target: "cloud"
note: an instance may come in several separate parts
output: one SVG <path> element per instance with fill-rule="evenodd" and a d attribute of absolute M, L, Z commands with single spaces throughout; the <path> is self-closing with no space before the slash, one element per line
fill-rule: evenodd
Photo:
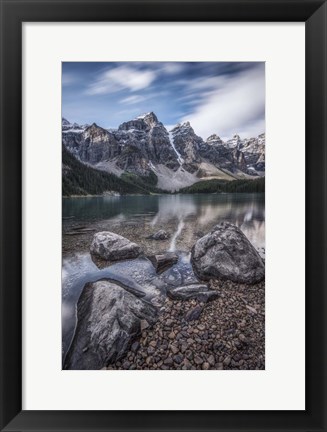
<path fill-rule="evenodd" d="M 190 95 L 193 91 L 195 96 L 199 97 L 199 102 L 194 111 L 188 115 L 183 117 L 181 121 L 189 121 L 197 134 L 205 139 L 213 133 L 216 133 L 224 139 L 228 139 L 235 133 L 239 133 L 242 138 L 254 136 L 264 132 L 265 128 L 265 81 L 264 64 L 259 65 L 235 75 L 228 75 L 217 77 L 216 81 L 213 77 L 202 78 L 201 82 L 197 83 L 191 82 L 188 91 Z M 201 95 L 197 94 L 199 89 L 205 89 Z"/>
<path fill-rule="evenodd" d="M 121 104 L 134 104 L 139 103 L 147 99 L 143 96 L 139 95 L 132 95 L 127 97 L 126 97 L 121 100 L 120 101 Z"/>
<path fill-rule="evenodd" d="M 127 89 L 131 91 L 138 91 L 147 88 L 155 79 L 157 75 L 153 70 L 139 70 L 127 65 L 123 65 L 108 70 L 102 73 L 96 81 L 90 85 L 87 91 L 88 94 L 101 94 L 112 93 L 120 90 Z"/>

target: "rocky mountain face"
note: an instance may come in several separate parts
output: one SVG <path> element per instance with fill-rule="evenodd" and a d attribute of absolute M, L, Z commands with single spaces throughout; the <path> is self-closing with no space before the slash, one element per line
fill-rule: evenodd
<path fill-rule="evenodd" d="M 71 124 L 68 120 L 62 119 L 62 143 L 77 159 L 98 169 L 120 175 L 124 173 L 135 174 L 144 177 L 155 175 L 158 179 L 158 186 L 164 189 L 174 189 L 189 185 L 203 178 L 211 177 L 230 180 L 237 178 L 250 178 L 256 176 L 263 176 L 265 169 L 265 133 L 256 138 L 242 139 L 237 135 L 225 142 L 214 133 L 205 141 L 195 133 L 189 122 L 176 125 L 171 131 L 167 130 L 154 113 L 150 112 L 134 119 L 123 123 L 116 130 L 107 130 L 95 124 L 82 126 L 75 123 Z"/>

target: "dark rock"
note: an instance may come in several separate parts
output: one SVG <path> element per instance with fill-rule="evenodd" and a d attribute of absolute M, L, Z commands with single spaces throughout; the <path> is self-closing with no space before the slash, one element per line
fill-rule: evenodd
<path fill-rule="evenodd" d="M 192 249 L 191 260 L 193 268 L 196 274 L 200 279 L 207 280 L 214 278 L 224 280 L 230 280 L 237 283 L 255 284 L 265 278 L 265 269 L 263 261 L 258 253 L 240 229 L 234 225 L 228 222 L 223 222 L 213 228 L 210 233 L 198 240 Z"/>
<path fill-rule="evenodd" d="M 155 268 L 157 273 L 160 273 L 166 270 L 170 267 L 178 262 L 178 255 L 174 253 L 168 253 L 164 254 L 160 254 L 149 256 L 149 258 Z"/>
<path fill-rule="evenodd" d="M 102 231 L 104 232 L 99 232 L 94 235 L 92 243 L 90 249 L 91 254 L 99 257 L 104 260 L 113 261 L 136 258 L 140 255 L 141 251 L 140 246 L 130 241 L 124 237 L 114 233 L 106 231 Z"/>
<path fill-rule="evenodd" d="M 185 315 L 185 319 L 188 321 L 191 321 L 198 320 L 202 312 L 203 308 L 202 306 L 198 305 L 188 311 Z"/>
<path fill-rule="evenodd" d="M 218 297 L 218 291 L 210 290 L 207 285 L 203 284 L 189 284 L 191 285 L 186 285 L 178 287 L 174 287 L 167 289 L 167 296 L 174 300 L 183 300 L 196 299 L 203 302 L 207 302 L 212 300 Z"/>
<path fill-rule="evenodd" d="M 174 362 L 178 364 L 182 363 L 183 359 L 183 356 L 181 355 L 174 355 L 173 360 Z"/>
<path fill-rule="evenodd" d="M 101 280 L 96 282 L 86 284 L 82 292 L 77 305 L 77 325 L 74 337 L 65 359 L 64 369 L 99 369 L 122 358 L 141 331 L 140 324 L 142 318 L 153 324 L 157 318 L 156 309 L 150 304 L 138 298 L 120 286 L 108 280 Z M 82 352 L 85 345 L 89 348 L 86 352 Z"/>
<path fill-rule="evenodd" d="M 131 351 L 135 353 L 139 348 L 140 347 L 140 343 L 137 341 L 136 341 L 132 344 L 131 349 Z"/>

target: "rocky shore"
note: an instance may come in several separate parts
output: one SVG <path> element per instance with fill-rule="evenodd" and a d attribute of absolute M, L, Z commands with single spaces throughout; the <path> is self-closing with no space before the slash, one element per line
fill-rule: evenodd
<path fill-rule="evenodd" d="M 210 287 L 218 291 L 218 298 L 206 304 L 194 299 L 186 301 L 175 301 L 167 298 L 160 310 L 159 318 L 153 327 L 144 328 L 139 339 L 132 344 L 124 359 L 110 365 L 105 369 L 170 370 L 265 370 L 265 282 L 251 286 L 229 282 L 220 283 L 216 281 L 210 281 Z M 194 318 L 199 314 L 198 319 L 190 320 L 192 313 Z"/>
<path fill-rule="evenodd" d="M 196 281 L 171 285 L 165 282 L 166 265 L 174 269 L 179 256 L 162 251 L 171 235 L 168 230 L 153 233 L 147 238 L 161 254 L 148 257 L 158 275 L 157 279 L 160 283 L 160 292 L 150 299 L 141 291 L 108 278 L 85 284 L 77 305 L 77 322 L 75 334 L 64 362 L 64 369 L 109 369 L 193 370 L 224 369 L 259 370 L 265 368 L 265 304 L 264 261 L 242 231 L 234 224 L 222 222 L 203 235 L 192 245 L 190 258 Z M 106 261 L 108 267 L 112 261 L 133 260 L 140 256 L 146 258 L 144 246 L 112 232 L 101 231 L 92 234 L 89 250 L 92 256 Z M 86 236 L 91 235 L 87 227 Z"/>

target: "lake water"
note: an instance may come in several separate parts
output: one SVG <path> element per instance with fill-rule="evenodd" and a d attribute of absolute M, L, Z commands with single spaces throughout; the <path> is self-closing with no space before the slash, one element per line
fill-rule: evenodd
<path fill-rule="evenodd" d="M 214 225 L 222 221 L 228 221 L 238 225 L 263 257 L 265 252 L 265 207 L 264 194 L 198 194 L 192 195 L 113 196 L 103 197 L 71 198 L 63 198 L 63 230 L 64 240 L 74 241 L 69 253 L 63 253 L 62 281 L 62 316 L 63 356 L 67 350 L 73 335 L 76 322 L 76 304 L 85 283 L 103 278 L 112 278 L 138 291 L 142 291 L 148 300 L 158 304 L 163 300 L 167 286 L 196 281 L 190 262 L 190 250 L 196 240 L 211 230 Z M 133 260 L 105 265 L 100 268 L 92 261 L 88 248 L 93 232 L 84 235 L 81 242 L 76 240 L 77 236 L 68 237 L 69 230 L 77 226 L 96 231 L 111 230 L 141 244 L 146 256 Z M 158 276 L 146 255 L 165 251 L 175 251 L 179 256 L 178 263 Z M 171 236 L 167 241 L 154 241 L 146 238 L 160 229 L 165 229 Z"/>

